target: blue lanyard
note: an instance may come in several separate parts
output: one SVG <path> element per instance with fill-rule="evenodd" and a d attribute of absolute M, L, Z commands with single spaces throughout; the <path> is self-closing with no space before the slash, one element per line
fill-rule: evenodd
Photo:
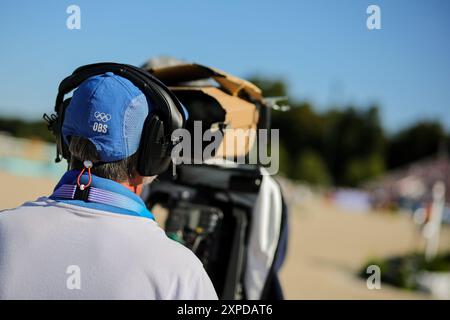
<path fill-rule="evenodd" d="M 95 209 L 110 211 L 115 213 L 126 214 L 145 217 L 154 220 L 153 216 L 139 197 L 121 185 L 113 181 L 94 176 L 92 176 L 92 185 L 83 190 L 79 189 L 78 185 L 73 183 L 79 172 L 73 170 L 67 172 L 61 179 L 50 198 L 55 200 Z M 80 180 L 85 184 L 88 178 L 87 175 L 82 175 Z"/>

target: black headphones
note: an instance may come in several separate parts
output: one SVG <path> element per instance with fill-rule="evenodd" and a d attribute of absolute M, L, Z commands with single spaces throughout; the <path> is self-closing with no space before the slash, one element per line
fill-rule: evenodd
<path fill-rule="evenodd" d="M 57 153 L 55 162 L 61 161 L 61 156 L 69 161 L 71 156 L 69 149 L 62 137 L 62 126 L 64 122 L 65 111 L 70 102 L 70 98 L 64 99 L 65 95 L 69 93 L 90 77 L 110 72 L 129 80 L 141 90 L 154 108 L 145 120 L 138 151 L 138 173 L 143 176 L 153 176 L 166 171 L 171 161 L 171 150 L 176 142 L 171 139 L 172 131 L 183 127 L 186 121 L 186 116 L 182 105 L 173 93 L 159 80 L 149 73 L 132 65 L 113 63 L 97 63 L 79 67 L 69 76 L 60 83 L 55 105 L 55 114 L 50 116 L 44 114 L 44 118 L 48 123 L 48 128 L 56 135 Z"/>

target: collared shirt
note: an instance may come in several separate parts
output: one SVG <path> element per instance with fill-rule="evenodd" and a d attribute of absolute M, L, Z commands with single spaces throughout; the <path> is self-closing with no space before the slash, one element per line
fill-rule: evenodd
<path fill-rule="evenodd" d="M 17 208 L 0 212 L 0 299 L 218 299 L 213 286 L 201 263 L 192 252 L 180 244 L 168 238 L 146 209 L 139 213 L 112 206 L 75 200 L 64 200 L 44 197 L 32 202 L 28 202 Z M 109 180 L 93 176 L 92 185 L 127 196 L 145 206 L 141 199 L 122 185 Z M 75 182 L 77 172 L 68 171 L 57 185 Z"/>

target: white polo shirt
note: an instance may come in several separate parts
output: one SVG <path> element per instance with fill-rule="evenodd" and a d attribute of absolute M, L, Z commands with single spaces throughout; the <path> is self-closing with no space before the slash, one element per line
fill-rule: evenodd
<path fill-rule="evenodd" d="M 168 238 L 154 220 L 143 217 L 110 212 L 57 201 L 44 197 L 32 202 L 28 202 L 17 208 L 0 212 L 0 299 L 218 299 L 213 286 L 201 263 L 192 252 L 180 244 Z"/>

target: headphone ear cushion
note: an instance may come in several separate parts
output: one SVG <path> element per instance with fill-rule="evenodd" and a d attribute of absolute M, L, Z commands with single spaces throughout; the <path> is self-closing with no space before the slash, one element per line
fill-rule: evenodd
<path fill-rule="evenodd" d="M 137 171 L 142 176 L 152 176 L 160 174 L 167 170 L 171 162 L 171 158 L 167 152 L 168 142 L 165 133 L 164 124 L 156 114 L 149 115 L 144 123 L 144 127 L 142 133 L 139 150 Z"/>

